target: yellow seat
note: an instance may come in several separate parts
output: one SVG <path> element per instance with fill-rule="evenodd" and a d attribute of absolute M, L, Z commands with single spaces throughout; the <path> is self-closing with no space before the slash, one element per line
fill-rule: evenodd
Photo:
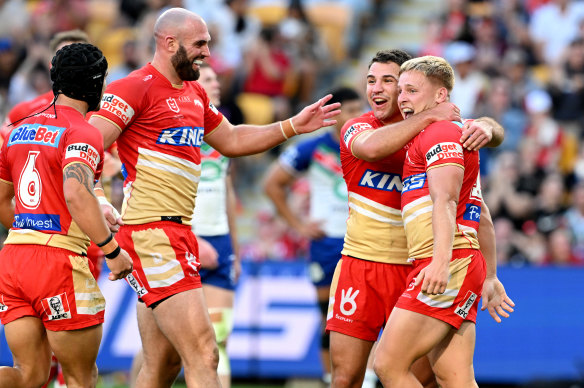
<path fill-rule="evenodd" d="M 129 40 L 135 39 L 135 32 L 133 28 L 127 27 L 121 27 L 109 31 L 105 33 L 97 40 L 96 44 L 107 59 L 109 68 L 111 69 L 121 63 L 123 59 L 123 45 Z"/>
<path fill-rule="evenodd" d="M 260 5 L 252 6 L 248 9 L 248 12 L 259 20 L 265 26 L 269 26 L 278 24 L 282 20 L 286 17 L 288 11 L 286 6 L 278 4 L 268 4 L 264 5 Z"/>
<path fill-rule="evenodd" d="M 352 16 L 352 11 L 348 6 L 330 1 L 332 2 L 323 2 L 308 6 L 306 10 L 309 19 L 318 30 L 327 46 L 332 56 L 333 62 L 338 63 L 342 61 L 346 58 L 346 32 Z"/>
<path fill-rule="evenodd" d="M 252 93 L 241 93 L 236 98 L 236 102 L 243 114 L 245 123 L 247 124 L 260 125 L 264 125 L 273 122 L 274 118 L 274 109 L 272 101 L 270 97 L 264 95 Z"/>

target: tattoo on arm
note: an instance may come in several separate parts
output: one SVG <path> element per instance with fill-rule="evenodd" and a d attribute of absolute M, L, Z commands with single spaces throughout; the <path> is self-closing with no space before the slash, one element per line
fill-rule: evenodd
<path fill-rule="evenodd" d="M 94 176 L 93 172 L 86 164 L 82 163 L 71 163 L 65 167 L 63 174 L 63 182 L 70 178 L 77 180 L 80 184 L 84 186 L 89 193 L 93 196 L 95 195 L 93 190 L 94 184 Z"/>

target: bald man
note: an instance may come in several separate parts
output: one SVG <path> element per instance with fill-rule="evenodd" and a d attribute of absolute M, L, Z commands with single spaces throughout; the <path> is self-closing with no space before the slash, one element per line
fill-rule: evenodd
<path fill-rule="evenodd" d="M 136 380 L 136 387 L 170 387 L 183 364 L 188 387 L 220 387 L 217 373 L 218 353 L 215 336 L 201 287 L 197 242 L 191 230 L 192 218 L 201 170 L 200 148 L 203 140 L 224 155 L 230 157 L 249 155 L 267 150 L 298 134 L 312 132 L 324 126 L 334 125 L 340 103 L 325 105 L 331 96 L 326 96 L 287 120 L 263 126 L 245 125 L 234 126 L 213 106 L 203 88 L 197 82 L 200 66 L 210 55 L 209 46 L 210 36 L 205 22 L 198 15 L 180 8 L 173 8 L 161 14 L 154 26 L 156 49 L 151 63 L 110 85 L 103 96 L 101 108 L 89 121 L 101 131 L 106 147 L 116 140 L 125 178 L 121 225 L 117 238 L 133 259 L 135 271 L 125 279 L 139 296 L 138 321 L 145 360 Z M 105 214 L 111 220 L 113 215 Z"/>

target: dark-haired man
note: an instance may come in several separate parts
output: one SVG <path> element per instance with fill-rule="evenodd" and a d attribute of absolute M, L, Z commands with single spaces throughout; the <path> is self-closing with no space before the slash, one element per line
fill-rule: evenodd
<path fill-rule="evenodd" d="M 91 272 L 92 264 L 87 260 L 86 252 L 90 239 L 103 249 L 111 272 L 110 280 L 121 279 L 132 271 L 132 263 L 127 253 L 120 248 L 109 229 L 93 191 L 94 181 L 101 173 L 103 162 L 103 142 L 100 133 L 86 122 L 84 117 L 87 112 L 99 108 L 108 63 L 100 50 L 90 44 L 76 43 L 60 49 L 52 60 L 51 77 L 56 100 L 43 111 L 19 123 L 4 143 L 0 155 L 0 220 L 5 227 L 12 227 L 0 255 L 0 319 L 5 326 L 5 334 L 14 359 L 14 367 L 0 367 L 0 388 L 39 386 L 46 382 L 49 372 L 52 351 L 61 362 L 67 387 L 94 387 L 97 379 L 96 359 L 101 337 L 105 301 Z"/>

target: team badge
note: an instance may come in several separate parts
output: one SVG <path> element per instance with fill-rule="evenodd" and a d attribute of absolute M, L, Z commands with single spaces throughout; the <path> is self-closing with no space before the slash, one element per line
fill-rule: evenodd
<path fill-rule="evenodd" d="M 180 110 L 177 103 L 175 99 L 171 97 L 169 97 L 166 101 L 171 111 L 178 113 Z"/>

